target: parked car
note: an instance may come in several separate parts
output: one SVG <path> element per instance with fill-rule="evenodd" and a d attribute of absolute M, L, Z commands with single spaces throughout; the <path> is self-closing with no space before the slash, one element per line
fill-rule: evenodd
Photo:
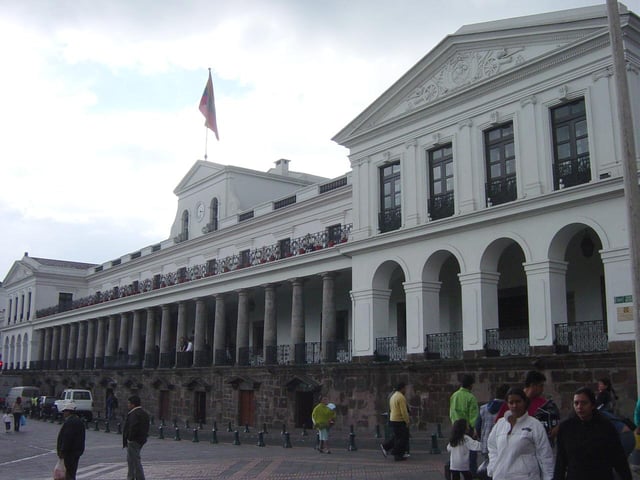
<path fill-rule="evenodd" d="M 61 414 L 66 404 L 73 403 L 76 405 L 76 414 L 80 416 L 85 417 L 87 421 L 91 421 L 93 417 L 93 399 L 91 391 L 79 389 L 66 389 L 54 403 L 54 414 Z"/>

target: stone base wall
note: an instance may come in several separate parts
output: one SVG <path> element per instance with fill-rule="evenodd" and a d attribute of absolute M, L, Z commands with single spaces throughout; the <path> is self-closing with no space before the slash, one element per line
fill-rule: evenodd
<path fill-rule="evenodd" d="M 635 353 L 627 351 L 619 353 L 574 354 L 540 356 L 536 357 L 472 358 L 457 361 L 437 360 L 391 363 L 360 362 L 351 364 L 257 367 L 222 367 L 179 369 L 131 370 L 23 371 L 24 383 L 40 386 L 43 394 L 56 395 L 65 388 L 89 388 L 94 392 L 95 413 L 104 417 L 106 391 L 111 387 L 120 401 L 119 415 L 126 413 L 126 398 L 133 393 L 140 395 L 144 406 L 156 420 L 160 419 L 160 392 L 165 390 L 168 404 L 167 424 L 175 419 L 197 423 L 199 419 L 194 418 L 196 392 L 204 392 L 207 424 L 218 422 L 218 429 L 225 428 L 230 421 L 235 426 L 240 425 L 241 405 L 241 392 L 250 392 L 251 406 L 254 428 L 266 424 L 270 430 L 279 430 L 283 424 L 294 428 L 301 414 L 299 410 L 311 406 L 299 405 L 299 391 L 315 404 L 322 396 L 338 406 L 337 429 L 347 429 L 353 424 L 358 431 L 372 431 L 385 420 L 381 414 L 388 410 L 387 399 L 394 385 L 401 381 L 408 383 L 407 397 L 414 429 L 425 430 L 429 424 L 440 423 L 448 429 L 448 403 L 450 395 L 458 388 L 461 375 L 468 372 L 475 375 L 476 381 L 473 391 L 481 404 L 491 399 L 496 388 L 503 383 L 522 387 L 525 372 L 537 368 L 547 376 L 545 395 L 552 396 L 565 415 L 570 412 L 573 390 L 585 385 L 595 388 L 598 379 L 604 377 L 611 379 L 619 397 L 618 405 L 619 413 L 632 418 L 636 400 Z"/>

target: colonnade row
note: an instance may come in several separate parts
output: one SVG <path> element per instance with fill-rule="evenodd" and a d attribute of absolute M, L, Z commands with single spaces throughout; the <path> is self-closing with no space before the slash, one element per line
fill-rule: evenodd
<path fill-rule="evenodd" d="M 54 369 L 145 368 L 197 367 L 234 364 L 249 365 L 255 361 L 255 350 L 250 345 L 250 289 L 237 290 L 237 319 L 234 345 L 229 340 L 234 332 L 228 332 L 227 308 L 225 303 L 231 295 L 227 293 L 220 293 L 207 297 L 195 298 L 195 316 L 192 336 L 188 334 L 188 301 L 177 302 L 177 322 L 172 322 L 173 303 L 129 311 L 117 314 L 42 328 L 35 330 L 31 368 Z M 259 364 L 279 364 L 279 350 L 285 349 L 289 351 L 287 363 L 306 363 L 305 322 L 303 288 L 305 278 L 288 280 L 292 289 L 290 339 L 289 345 L 277 345 L 276 284 L 261 285 L 264 290 L 264 325 Z M 336 331 L 335 272 L 321 273 L 322 287 L 321 361 L 326 362 L 336 361 Z M 180 339 L 192 337 L 193 351 L 181 351 Z M 214 318 L 210 318 L 206 302 L 212 298 L 216 301 Z M 208 341 L 212 322 L 213 324 L 213 346 Z"/>

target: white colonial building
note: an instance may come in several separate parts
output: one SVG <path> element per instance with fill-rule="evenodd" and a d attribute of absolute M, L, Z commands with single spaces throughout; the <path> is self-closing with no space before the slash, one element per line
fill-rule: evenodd
<path fill-rule="evenodd" d="M 170 383 L 163 369 L 197 371 L 186 387 L 197 392 L 192 405 L 196 419 L 211 405 L 198 391 L 214 388 L 215 371 L 238 389 L 239 420 L 254 419 L 256 377 L 279 366 L 306 367 L 291 375 L 286 387 L 324 388 L 334 380 L 321 366 L 375 362 L 370 368 L 407 361 L 419 364 L 476 359 L 572 356 L 595 351 L 626 363 L 633 352 L 634 327 L 630 313 L 632 289 L 615 86 L 605 6 L 599 6 L 465 26 L 447 37 L 333 138 L 349 149 L 352 170 L 339 178 L 326 179 L 294 172 L 283 158 L 267 173 L 198 160 L 175 189 L 179 205 L 169 238 L 98 266 L 26 256 L 13 265 L 2 286 L 7 296 L 6 323 L 0 332 L 0 346 L 7 370 L 28 370 L 51 376 L 56 369 L 91 385 L 81 372 L 128 369 L 129 389 L 142 388 L 151 369 L 151 385 L 158 390 L 158 416 L 168 415 Z M 640 18 L 620 6 L 634 123 L 640 125 Z M 295 415 L 305 416 L 313 399 L 301 396 Z M 101 386 L 110 389 L 118 382 L 106 374 Z M 194 351 L 181 351 L 191 337 Z"/>

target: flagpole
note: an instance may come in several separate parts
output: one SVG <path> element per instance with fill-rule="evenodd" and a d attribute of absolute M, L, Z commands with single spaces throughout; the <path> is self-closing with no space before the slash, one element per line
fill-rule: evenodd
<path fill-rule="evenodd" d="M 208 143 L 208 129 L 205 124 L 204 130 L 205 128 L 205 147 L 204 160 L 207 161 L 208 157 L 207 153 Z"/>

